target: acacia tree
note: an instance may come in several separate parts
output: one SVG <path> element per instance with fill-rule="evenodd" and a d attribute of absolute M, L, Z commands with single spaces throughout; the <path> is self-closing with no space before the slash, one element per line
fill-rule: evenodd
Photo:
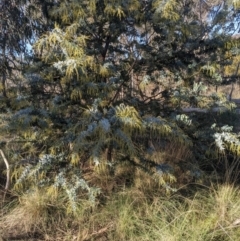
<path fill-rule="evenodd" d="M 18 53 L 24 52 L 24 41 L 23 36 L 29 37 L 30 33 L 29 32 L 30 29 L 26 25 L 26 19 L 22 15 L 22 13 L 18 7 L 16 6 L 14 1 L 1 1 L 0 5 L 1 11 L 1 23 L 0 21 L 1 34 L 0 39 L 1 43 L 0 47 L 1 49 L 1 57 L 0 61 L 1 65 L 1 87 L 2 93 L 4 98 L 7 98 L 6 81 L 8 77 L 12 72 L 13 68 L 16 68 L 16 64 L 15 60 Z M 24 30 L 26 32 L 23 34 Z"/>
<path fill-rule="evenodd" d="M 165 175 L 163 180 L 162 174 L 168 174 L 168 168 L 160 163 L 146 159 L 146 153 L 154 152 L 158 143 L 165 141 L 174 141 L 186 146 L 192 146 L 196 137 L 203 143 L 207 138 L 211 143 L 216 139 L 217 146 L 222 150 L 226 147 L 239 155 L 240 151 L 238 138 L 231 133 L 229 128 L 218 129 L 219 133 L 214 133 L 218 128 L 208 129 L 208 135 L 201 139 L 199 133 L 200 123 L 193 125 L 189 116 L 178 114 L 182 107 L 191 107 L 210 108 L 219 104 L 232 107 L 224 96 L 214 95 L 208 96 L 204 94 L 205 85 L 220 85 L 224 76 L 223 67 L 227 65 L 232 58 L 232 51 L 237 51 L 239 47 L 239 40 L 235 38 L 234 43 L 231 37 L 240 28 L 236 23 L 239 19 L 239 1 L 222 1 L 184 0 L 180 1 L 168 0 L 118 0 L 62 1 L 53 1 L 54 6 L 48 17 L 55 22 L 55 27 L 44 33 L 34 46 L 34 63 L 24 70 L 26 82 L 23 88 L 18 90 L 22 97 L 16 96 L 17 104 L 14 110 L 6 116 L 4 130 L 17 132 L 17 140 L 24 143 L 15 153 L 14 159 L 24 158 L 30 160 L 36 160 L 33 170 L 28 166 L 18 180 L 17 185 L 28 175 L 38 175 L 42 183 L 52 184 L 75 192 L 78 187 L 88 190 L 91 198 L 96 192 L 95 188 L 91 190 L 79 172 L 79 165 L 82 172 L 85 164 L 91 161 L 97 165 L 104 161 L 112 165 L 124 159 L 143 168 L 149 167 L 165 184 L 173 179 L 172 175 Z M 66 182 L 70 175 L 71 179 L 70 184 Z"/>
<path fill-rule="evenodd" d="M 30 47 L 36 37 L 40 35 L 44 31 L 51 28 L 50 18 L 48 18 L 48 12 L 51 6 L 51 1 L 18 1 L 14 0 L 8 1 L 2 0 L 0 3 L 1 18 L 0 23 L 0 51 L 1 55 L 0 58 L 1 87 L 0 89 L 2 94 L 1 103 L 1 108 L 4 110 L 7 105 L 8 109 L 11 105 L 10 103 L 14 93 L 9 89 L 13 90 L 12 85 L 21 85 L 20 77 L 23 65 L 27 64 L 27 57 L 30 53 Z"/>

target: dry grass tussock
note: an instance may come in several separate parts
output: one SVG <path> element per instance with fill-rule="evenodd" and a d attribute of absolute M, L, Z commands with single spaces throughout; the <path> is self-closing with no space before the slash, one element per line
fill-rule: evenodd
<path fill-rule="evenodd" d="M 40 227 L 43 227 L 49 220 L 47 219 L 51 218 L 49 215 L 48 210 L 51 205 L 54 205 L 47 194 L 37 189 L 29 193 L 24 195 L 19 198 L 19 204 L 7 215 L 1 218 L 2 225 L 1 226 L 10 233 L 14 230 L 20 233 L 26 233 L 33 232 L 37 231 Z"/>

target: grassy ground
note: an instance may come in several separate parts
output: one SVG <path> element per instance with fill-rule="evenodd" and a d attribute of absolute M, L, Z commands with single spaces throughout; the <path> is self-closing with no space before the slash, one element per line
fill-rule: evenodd
<path fill-rule="evenodd" d="M 96 207 L 92 207 L 86 200 L 79 200 L 79 206 L 76 214 L 67 213 L 67 202 L 65 195 L 49 195 L 43 190 L 36 190 L 31 193 L 23 195 L 17 200 L 10 201 L 1 209 L 0 230 L 0 236 L 5 240 L 70 240 L 86 241 L 89 240 L 108 241 L 118 241 L 122 240 L 135 241 L 181 241 L 185 240 L 192 241 L 235 241 L 240 240 L 240 190 L 237 185 L 227 184 L 216 184 L 208 187 L 197 184 L 188 187 L 184 187 L 173 194 L 164 194 L 162 188 L 152 188 L 146 185 L 141 187 L 132 186 L 127 188 L 123 188 L 112 194 L 102 197 L 102 201 Z"/>
<path fill-rule="evenodd" d="M 109 170 L 103 166 L 96 170 L 93 175 L 85 178 L 94 185 L 98 184 L 102 190 L 102 194 L 98 197 L 98 201 L 94 207 L 82 194 L 78 196 L 77 208 L 75 213 L 71 212 L 68 198 L 65 192 L 56 193 L 45 189 L 34 189 L 24 194 L 11 192 L 4 197 L 4 192 L 0 193 L 0 240 L 38 241 L 42 240 L 52 241 L 143 241 L 240 241 L 240 192 L 239 183 L 234 182 L 233 178 L 237 178 L 236 171 L 239 161 L 239 157 L 235 163 L 229 163 L 228 171 L 225 175 L 225 180 L 220 180 L 214 172 L 202 180 L 194 182 L 187 173 L 179 173 L 178 184 L 171 184 L 178 189 L 174 192 L 167 192 L 154 177 L 141 170 L 135 170 L 124 163 L 116 169 L 115 175 L 111 176 Z M 190 158 L 191 154 L 185 149 L 174 146 L 168 148 L 168 155 L 163 154 L 162 158 L 176 159 L 180 160 Z"/>

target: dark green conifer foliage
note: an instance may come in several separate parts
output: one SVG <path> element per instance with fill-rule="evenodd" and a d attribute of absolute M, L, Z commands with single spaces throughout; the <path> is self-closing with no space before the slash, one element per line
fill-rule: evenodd
<path fill-rule="evenodd" d="M 230 46 L 231 36 L 240 28 L 235 24 L 239 19 L 239 1 L 205 1 L 189 0 L 185 1 L 163 0 L 92 0 L 86 1 L 74 0 L 66 1 L 60 0 L 51 2 L 53 6 L 47 15 L 49 21 L 55 22 L 55 26 L 40 37 L 34 45 L 34 61 L 24 72 L 24 82 L 21 89 L 17 89 L 19 95 L 11 99 L 12 108 L 8 114 L 2 117 L 5 124 L 2 129 L 14 134 L 19 143 L 12 158 L 18 160 L 22 158 L 29 160 L 36 160 L 33 170 L 27 168 L 19 180 L 26 176 L 38 175 L 41 184 L 60 186 L 75 193 L 77 186 L 88 190 L 91 198 L 99 191 L 89 188 L 81 175 L 82 169 L 89 161 L 97 165 L 104 161 L 113 166 L 123 159 L 149 169 L 153 168 L 157 174 L 165 172 L 160 163 L 154 163 L 146 159 L 146 153 L 154 152 L 157 145 L 171 140 L 186 146 L 195 145 L 196 139 L 201 140 L 203 134 L 197 130 L 199 123 L 192 123 L 191 116 L 179 115 L 183 107 L 205 108 L 209 109 L 219 105 L 225 105 L 228 109 L 233 107 L 224 96 L 213 95 L 205 96 L 206 85 L 220 85 L 225 77 L 223 69 L 227 61 L 233 57 L 227 53 L 234 51 L 239 51 L 238 38 L 235 45 Z M 216 142 L 220 150 L 227 149 L 239 155 L 240 151 L 239 139 L 226 128 L 209 127 L 207 142 Z M 68 173 L 72 178 L 70 184 L 66 184 Z M 171 180 L 169 176 L 165 184 Z"/>

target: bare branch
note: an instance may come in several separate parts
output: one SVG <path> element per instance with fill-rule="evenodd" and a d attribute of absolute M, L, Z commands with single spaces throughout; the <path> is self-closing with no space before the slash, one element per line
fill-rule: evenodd
<path fill-rule="evenodd" d="M 3 151 L 1 150 L 3 149 L 0 149 L 0 153 L 4 161 L 6 168 L 7 173 L 6 174 L 7 178 L 5 188 L 5 190 L 8 190 L 10 185 L 10 171 L 9 164 L 7 160 Z"/>

